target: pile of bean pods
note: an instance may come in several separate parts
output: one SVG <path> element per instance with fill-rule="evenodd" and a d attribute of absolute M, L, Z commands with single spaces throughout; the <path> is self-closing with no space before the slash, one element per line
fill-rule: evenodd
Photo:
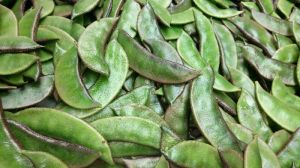
<path fill-rule="evenodd" d="M 0 168 L 124 168 L 281 168 L 300 168 L 300 0 L 294 0 L 216 0 L 0 0 Z"/>

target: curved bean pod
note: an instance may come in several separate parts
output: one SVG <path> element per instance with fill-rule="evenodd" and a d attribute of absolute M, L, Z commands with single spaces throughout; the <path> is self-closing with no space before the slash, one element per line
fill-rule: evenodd
<path fill-rule="evenodd" d="M 109 74 L 109 69 L 107 64 L 104 59 L 106 43 L 108 41 L 110 33 L 111 33 L 113 28 L 117 21 L 117 19 L 115 18 L 105 18 L 98 21 L 96 21 L 89 25 L 85 30 L 80 37 L 78 41 L 78 49 L 79 55 L 81 59 L 86 66 L 92 70 L 105 75 L 106 76 L 110 75 Z"/>
<path fill-rule="evenodd" d="M 0 101 L 0 153 L 2 157 L 0 157 L 0 166 L 2 167 L 21 168 L 32 168 L 33 166 L 32 162 L 27 158 L 20 153 L 20 149 L 18 145 L 14 142 L 11 134 L 8 129 L 8 126 L 4 118 L 4 112 L 3 112 L 1 100 Z"/>
<path fill-rule="evenodd" d="M 296 67 L 292 64 L 288 64 L 272 59 L 266 57 L 259 51 L 255 48 L 253 48 L 249 46 L 243 46 L 242 49 L 244 55 L 243 55 L 247 62 L 251 64 L 256 70 L 260 75 L 269 80 L 273 80 L 277 74 L 283 82 L 288 85 L 296 85 L 297 81 L 296 80 Z"/>
<path fill-rule="evenodd" d="M 0 53 L 5 53 L 10 52 L 8 53 L 14 52 L 12 53 L 19 52 L 26 52 L 33 51 L 37 49 L 42 48 L 42 46 L 38 44 L 29 38 L 27 37 L 22 36 L 14 37 L 5 36 L 1 36 L 0 39 Z"/>
<path fill-rule="evenodd" d="M 204 13 L 213 17 L 220 18 L 227 18 L 239 15 L 239 14 L 243 13 L 243 11 L 239 11 L 232 9 L 222 9 L 217 7 L 214 3 L 209 0 L 193 0 L 197 7 L 203 11 Z"/>
<path fill-rule="evenodd" d="M 155 17 L 153 9 L 150 4 L 146 4 L 139 13 L 137 23 L 137 29 L 140 37 L 142 41 L 149 39 L 154 39 L 163 40 L 163 36 L 161 34 Z"/>
<path fill-rule="evenodd" d="M 32 151 L 22 150 L 21 153 L 29 158 L 37 168 L 53 168 L 57 167 L 62 168 L 68 168 L 68 166 L 60 160 L 54 156 L 45 152 Z"/>
<path fill-rule="evenodd" d="M 278 154 L 278 158 L 280 162 L 280 165 L 285 168 L 286 167 L 291 167 L 294 163 L 296 167 L 298 167 L 300 166 L 300 162 L 298 158 L 300 157 L 299 151 L 300 149 L 300 129 L 298 128 L 294 133 L 289 141 L 285 146 Z"/>
<path fill-rule="evenodd" d="M 216 149 L 213 147 L 207 144 L 201 142 L 195 141 L 184 141 L 176 145 L 166 152 L 166 157 L 173 162 L 178 165 L 184 167 L 199 167 L 197 168 L 204 167 L 208 167 L 221 168 L 222 166 L 221 160 Z"/>
<path fill-rule="evenodd" d="M 251 11 L 253 19 L 256 21 L 261 25 L 267 29 L 273 32 L 281 34 L 286 36 L 290 36 L 293 34 L 292 31 L 292 23 L 288 21 L 277 18 L 263 13 L 259 12 L 255 10 L 253 10 Z"/>
<path fill-rule="evenodd" d="M 17 36 L 18 34 L 18 22 L 16 17 L 12 11 L 6 7 L 0 4 L 0 36 Z"/>
<path fill-rule="evenodd" d="M 250 129 L 256 134 L 264 140 L 268 140 L 272 133 L 272 131 L 271 130 L 264 121 L 263 117 L 259 110 L 259 108 L 254 98 L 247 91 L 243 90 L 238 101 L 237 106 L 238 118 L 240 123 L 246 127 Z"/>
<path fill-rule="evenodd" d="M 106 140 L 111 141 L 122 141 L 135 143 L 155 148 L 155 149 L 159 149 L 160 148 L 160 144 L 161 130 L 159 126 L 151 121 L 136 117 L 109 117 L 111 118 L 106 118 L 97 120 L 91 123 L 91 124 L 98 132 L 104 136 Z"/>
<path fill-rule="evenodd" d="M 90 96 L 87 91 L 84 87 L 79 75 L 77 51 L 75 47 L 74 47 L 69 50 L 63 55 L 62 56 L 58 62 L 55 69 L 55 87 L 60 98 L 67 104 L 73 107 L 81 109 L 88 109 L 96 107 L 97 107 L 101 106 L 93 100 Z M 80 102 L 77 101 L 80 100 Z"/>
<path fill-rule="evenodd" d="M 52 93 L 54 86 L 53 76 L 43 76 L 45 77 L 41 77 L 39 82 L 32 83 L 28 84 L 21 88 L 8 91 L 8 93 L 6 94 L 2 94 L 1 96 L 3 103 L 3 108 L 7 110 L 12 109 L 17 109 L 31 106 L 40 102 L 43 100 Z"/>
<path fill-rule="evenodd" d="M 273 120 L 282 127 L 290 131 L 295 131 L 299 126 L 300 128 L 300 112 L 290 107 L 286 104 L 282 102 L 282 101 L 271 95 L 267 92 L 260 86 L 258 82 L 256 82 L 256 96 L 260 105 L 266 114 Z"/>
<path fill-rule="evenodd" d="M 65 113 L 53 109 L 41 108 L 30 108 L 19 112 L 15 114 L 9 113 L 8 118 L 21 123 L 27 126 L 33 130 L 39 133 L 43 134 L 47 134 L 54 137 L 67 140 L 69 142 L 85 146 L 93 150 L 97 151 L 102 159 L 111 164 L 113 163 L 110 150 L 106 141 L 99 133 L 89 125 L 81 120 L 74 117 Z M 35 120 L 31 120 L 34 116 Z M 66 123 L 68 123 L 68 127 L 66 127 Z"/>
<path fill-rule="evenodd" d="M 133 39 L 127 34 L 123 31 L 121 31 L 118 36 L 118 41 L 123 47 L 127 55 L 129 62 L 129 66 L 134 70 L 144 76 L 155 81 L 163 83 L 182 83 L 190 80 L 194 78 L 199 75 L 198 71 L 191 69 L 179 64 L 169 61 L 165 60 L 153 55 L 143 48 Z"/>
<path fill-rule="evenodd" d="M 288 89 L 282 82 L 279 77 L 275 77 L 275 78 L 272 83 L 272 87 L 271 92 L 273 96 L 279 99 L 290 106 L 291 106 L 296 110 L 300 112 L 300 97 L 296 96 L 298 95 L 291 94 L 288 90 Z"/>
<path fill-rule="evenodd" d="M 290 133 L 285 130 L 280 130 L 276 132 L 270 137 L 270 138 L 268 142 L 268 144 L 272 150 L 276 153 L 280 152 L 280 151 L 285 145 L 286 144 L 288 143 L 291 137 Z"/>
<path fill-rule="evenodd" d="M 38 60 L 38 57 L 35 56 L 30 54 L 17 53 L 15 54 L 0 54 L 0 75 L 10 75 L 22 72 L 28 68 Z"/>
<path fill-rule="evenodd" d="M 82 15 L 92 10 L 96 7 L 99 2 L 99 0 L 79 0 L 79 2 L 78 0 L 74 6 L 72 13 L 72 19 L 73 19 L 78 16 Z"/>
<path fill-rule="evenodd" d="M 213 31 L 213 29 L 212 25 L 207 17 L 203 15 L 200 11 L 196 10 L 194 10 L 195 21 L 197 30 L 199 34 L 201 40 L 200 43 L 200 54 L 207 62 L 209 64 L 213 67 L 214 71 L 218 72 L 220 61 L 220 56 L 219 49 L 218 45 L 217 40 Z"/>
<path fill-rule="evenodd" d="M 230 131 L 228 127 L 222 117 L 222 115 L 218 108 L 217 104 L 212 92 L 212 88 L 214 76 L 211 67 L 206 67 L 208 68 L 203 69 L 203 75 L 195 79 L 192 84 L 190 97 L 191 101 L 192 112 L 195 119 L 198 127 L 211 144 L 222 149 L 226 149 L 230 148 L 240 152 L 239 146 L 238 148 L 237 140 L 234 136 Z"/>

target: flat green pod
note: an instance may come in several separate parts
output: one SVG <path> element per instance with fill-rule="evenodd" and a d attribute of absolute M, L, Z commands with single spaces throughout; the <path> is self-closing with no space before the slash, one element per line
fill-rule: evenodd
<path fill-rule="evenodd" d="M 111 141 L 113 142 L 109 142 L 109 146 L 111 150 L 112 155 L 114 158 L 117 157 L 127 157 L 144 156 L 150 156 L 159 155 L 159 150 L 155 149 L 154 148 L 138 144 L 135 143 L 125 142 Z"/>
<path fill-rule="evenodd" d="M 294 5 L 291 1 L 287 0 L 278 0 L 277 5 L 277 10 L 278 8 L 280 12 L 284 14 L 285 18 L 290 18 L 290 15 L 293 9 Z"/>
<path fill-rule="evenodd" d="M 256 22 L 248 18 L 244 17 L 235 17 L 230 19 L 230 21 L 239 29 L 246 39 L 248 39 L 255 44 L 264 50 L 270 57 L 274 54 L 276 50 L 276 46 L 275 41 L 273 37 L 269 32 Z"/>
<path fill-rule="evenodd" d="M 201 39 L 200 44 L 200 54 L 208 64 L 210 64 L 216 72 L 218 71 L 220 62 L 220 55 L 218 43 L 214 33 L 212 25 L 209 19 L 199 11 L 198 10 L 194 10 L 195 20 L 196 26 L 200 39 Z"/>
<path fill-rule="evenodd" d="M 237 69 L 231 68 L 230 66 L 229 70 L 231 78 L 232 83 L 236 86 L 241 88 L 245 90 L 253 96 L 255 95 L 255 88 L 254 84 L 250 78 L 245 74 L 241 71 Z"/>
<path fill-rule="evenodd" d="M 280 165 L 284 168 L 292 167 L 292 165 L 295 165 L 295 167 L 299 167 L 300 165 L 299 157 L 300 157 L 299 151 L 300 149 L 300 129 L 297 129 L 294 133 L 290 139 L 280 151 L 277 155 L 280 162 Z"/>
<path fill-rule="evenodd" d="M 130 104 L 132 105 L 127 105 L 113 108 L 114 111 L 117 116 L 132 116 L 142 118 L 149 120 L 150 120 L 155 123 L 159 125 L 164 125 L 166 124 L 164 120 L 162 119 L 160 115 L 159 115 L 154 111 L 148 107 L 146 106 L 135 104 Z"/>
<path fill-rule="evenodd" d="M 290 133 L 285 130 L 280 130 L 276 132 L 269 138 L 268 143 L 268 144 L 272 150 L 276 153 L 280 152 L 281 148 L 282 150 L 283 148 L 289 141 L 291 137 Z"/>
<path fill-rule="evenodd" d="M 67 104 L 73 107 L 80 109 L 88 109 L 101 106 L 99 105 L 101 104 L 96 103 L 91 97 L 88 92 L 84 87 L 79 75 L 79 66 L 77 54 L 77 50 L 74 46 L 64 54 L 63 55 L 58 62 L 55 68 L 55 87 L 60 98 Z M 80 102 L 77 101 L 80 100 Z"/>
<path fill-rule="evenodd" d="M 89 125 L 83 121 L 74 117 L 70 115 L 57 110 L 46 108 L 29 108 L 16 113 L 17 114 L 8 113 L 8 118 L 15 121 L 25 125 L 34 131 L 45 135 L 52 136 L 59 139 L 63 139 L 68 142 L 78 144 L 86 147 L 93 150 L 97 151 L 101 158 L 105 161 L 111 164 L 113 163 L 110 150 L 108 145 L 105 139 L 94 129 Z M 32 120 L 33 117 L 36 120 Z"/>
<path fill-rule="evenodd" d="M 244 167 L 247 168 L 262 168 L 260 155 L 257 142 L 257 138 L 255 138 L 255 139 L 251 141 L 252 142 L 248 144 L 246 149 L 244 153 Z"/>
<path fill-rule="evenodd" d="M 149 3 L 152 7 L 154 12 L 158 19 L 161 23 L 167 26 L 170 26 L 171 20 L 171 15 L 168 10 L 161 5 L 161 2 L 155 2 L 154 0 L 150 0 Z"/>
<path fill-rule="evenodd" d="M 217 38 L 220 50 L 221 65 L 222 71 L 225 77 L 230 78 L 230 74 L 228 68 L 229 67 L 237 68 L 237 60 L 238 59 L 237 54 L 237 48 L 233 36 L 229 30 L 223 25 L 219 23 L 215 22 L 213 22 L 213 28 Z"/>
<path fill-rule="evenodd" d="M 289 45 L 294 44 L 294 43 L 291 38 L 288 37 L 280 34 L 275 34 L 275 39 L 277 42 L 278 47 L 279 49 L 285 46 Z"/>
<path fill-rule="evenodd" d="M 133 70 L 146 77 L 155 81 L 163 83 L 171 83 L 169 84 L 182 83 L 188 81 L 194 78 L 199 75 L 199 72 L 197 71 L 176 63 L 162 59 L 152 54 L 146 50 L 138 43 L 127 34 L 123 31 L 121 31 L 118 36 L 118 41 L 123 47 L 127 55 L 129 61 L 129 65 Z"/>
<path fill-rule="evenodd" d="M 256 2 L 241 2 L 241 4 L 245 7 L 250 10 L 255 9 L 253 10 L 258 10 L 259 11 L 260 10 L 258 4 L 257 6 Z"/>
<path fill-rule="evenodd" d="M 151 5 L 147 3 L 142 9 L 139 14 L 137 22 L 137 29 L 140 37 L 142 41 L 149 39 L 153 39 L 164 40 L 163 37 L 160 32 L 156 19 L 154 12 L 154 10 Z"/>
<path fill-rule="evenodd" d="M 17 0 L 14 4 L 11 9 L 18 21 L 19 20 L 21 19 L 21 18 L 24 14 L 24 9 L 26 1 L 24 0 Z"/>
<path fill-rule="evenodd" d="M 12 11 L 8 8 L 0 4 L 0 36 L 17 36 L 18 34 L 18 22 L 16 17 Z"/>
<path fill-rule="evenodd" d="M 108 17 L 117 17 L 121 10 L 125 1 L 123 0 L 115 0 L 115 2 L 113 2 L 111 9 L 111 11 Z"/>
<path fill-rule="evenodd" d="M 293 35 L 298 45 L 300 44 L 300 24 L 295 21 L 293 21 Z"/>
<path fill-rule="evenodd" d="M 103 107 L 110 103 L 116 96 L 118 94 L 122 87 L 126 79 L 128 68 L 129 67 L 127 57 L 125 52 L 119 43 L 115 40 L 112 40 L 108 45 L 106 51 L 105 57 L 105 61 L 107 64 L 110 72 L 109 76 L 100 76 L 93 86 L 89 89 L 89 92 L 92 98 L 96 101 L 100 103 Z"/>
<path fill-rule="evenodd" d="M 22 73 L 24 77 L 31 79 L 36 82 L 36 80 L 37 82 L 41 74 L 41 69 L 40 60 L 37 60 L 35 64 L 32 65 L 27 69 L 23 72 Z"/>
<path fill-rule="evenodd" d="M 284 84 L 280 79 L 279 77 L 275 77 L 272 83 L 272 87 L 271 92 L 273 96 L 279 99 L 283 102 L 294 108 L 296 110 L 300 112 L 300 97 L 296 95 L 291 93 L 288 91 L 288 87 L 284 85 Z"/>
<path fill-rule="evenodd" d="M 174 25 L 183 25 L 189 23 L 194 22 L 195 19 L 193 13 L 195 9 L 192 7 L 189 8 L 183 11 L 176 13 L 171 14 L 171 24 Z"/>
<path fill-rule="evenodd" d="M 31 106 L 40 102 L 43 100 L 52 93 L 54 81 L 53 76 L 43 76 L 45 77 L 41 77 L 39 81 L 28 84 L 23 87 L 17 89 L 11 90 L 10 90 L 6 93 L 2 93 L 1 96 L 3 103 L 3 108 L 8 110 L 9 109 L 18 109 Z"/>
<path fill-rule="evenodd" d="M 175 48 L 171 46 L 168 42 L 162 40 L 150 39 L 145 40 L 145 41 L 149 46 L 152 51 L 153 54 L 165 60 L 171 61 L 182 65 L 183 63 Z M 184 87 L 183 85 L 164 85 L 163 88 L 164 95 L 169 102 L 172 103 L 180 94 L 183 91 Z"/>
<path fill-rule="evenodd" d="M 41 63 L 41 70 L 42 68 L 41 72 L 42 70 L 41 74 L 46 76 L 49 75 L 54 75 L 54 66 L 52 61 L 50 61 L 52 60 Z"/>
<path fill-rule="evenodd" d="M 57 5 L 54 7 L 53 14 L 54 16 L 58 16 L 67 17 L 71 16 L 73 8 L 73 6 L 68 4 L 63 4 L 61 5 Z"/>
<path fill-rule="evenodd" d="M 262 13 L 256 10 L 252 10 L 251 12 L 252 16 L 256 22 L 257 22 L 265 28 L 273 32 L 287 36 L 291 36 L 293 34 L 292 31 L 292 22 L 287 21 L 273 16 Z"/>
<path fill-rule="evenodd" d="M 29 158 L 33 163 L 36 168 L 53 168 L 57 167 L 62 168 L 68 168 L 68 166 L 60 160 L 54 156 L 50 154 L 45 152 L 33 151 L 22 150 L 21 153 Z"/>
<path fill-rule="evenodd" d="M 55 109 L 65 112 L 78 118 L 83 118 L 94 114 L 100 111 L 103 108 L 97 108 L 85 109 L 81 109 L 75 108 L 64 103 L 61 103 L 56 106 L 55 105 Z"/>
<path fill-rule="evenodd" d="M 115 115 L 112 109 L 110 108 L 115 108 L 123 106 L 130 104 L 136 104 L 145 105 L 148 100 L 150 94 L 151 86 L 147 85 L 145 85 L 140 87 L 139 87 L 131 91 L 126 94 L 119 97 L 110 104 L 107 107 L 100 111 L 92 115 L 85 117 L 84 116 L 84 120 L 88 122 L 92 122 L 99 119 L 108 117 L 115 116 Z"/>
<path fill-rule="evenodd" d="M 23 71 L 29 67 L 37 61 L 39 59 L 35 56 L 30 54 L 16 53 L 14 54 L 0 54 L 0 75 L 10 75 L 19 73 Z"/>
<path fill-rule="evenodd" d="M 237 92 L 241 90 L 240 88 L 236 86 L 231 83 L 224 77 L 218 73 L 215 74 L 215 79 L 213 87 L 216 90 L 226 92 Z"/>
<path fill-rule="evenodd" d="M 237 114 L 236 109 L 236 104 L 234 100 L 227 94 L 221 91 L 214 90 L 214 95 L 218 104 L 218 106 L 222 108 L 223 110 L 232 115 L 236 115 Z"/>
<path fill-rule="evenodd" d="M 208 167 L 221 168 L 222 166 L 221 160 L 216 149 L 213 147 L 209 145 L 202 142 L 196 141 L 184 141 L 179 143 L 167 151 L 165 155 L 166 155 L 167 159 L 171 161 L 177 165 L 184 167 L 193 167 L 197 168 L 204 167 Z"/>
<path fill-rule="evenodd" d="M 153 122 L 152 121 L 136 117 L 110 117 L 108 118 L 100 119 L 93 122 L 90 124 L 101 134 L 102 134 L 107 141 L 119 141 L 130 142 L 155 148 L 155 149 L 159 149 L 160 147 L 161 131 L 160 126 Z"/>
<path fill-rule="evenodd" d="M 86 147 L 80 145 L 59 140 L 39 134 L 26 126 L 12 120 L 8 120 L 11 132 L 17 138 L 19 143 L 22 144 L 23 149 L 25 150 L 46 152 L 58 158 L 71 167 L 83 167 L 89 165 L 99 157 L 99 152 L 90 149 Z"/>
<path fill-rule="evenodd" d="M 300 12 L 299 8 L 295 7 L 294 7 L 292 12 L 289 17 L 289 21 L 293 22 L 294 21 L 298 21 L 298 20 L 300 17 Z"/>
<path fill-rule="evenodd" d="M 177 48 L 178 52 L 183 60 L 189 65 L 194 68 L 200 70 L 205 67 L 207 63 L 206 62 L 203 57 L 202 58 L 196 47 L 192 39 L 187 33 L 183 32 L 182 33 L 177 41 Z M 237 87 L 233 85 L 222 76 L 217 73 L 215 74 L 214 89 L 221 91 L 228 92 L 234 92 L 239 91 L 241 90 Z"/>
<path fill-rule="evenodd" d="M 19 86 L 23 85 L 27 83 L 27 81 L 25 81 L 23 76 L 20 72 L 19 74 L 4 76 L 0 76 L 0 79 L 9 84 Z"/>
<path fill-rule="evenodd" d="M 213 94 L 213 86 L 214 76 L 213 71 L 211 67 L 205 67 L 203 71 L 202 75 L 195 79 L 192 84 L 190 96 L 192 112 L 196 122 L 196 124 L 199 129 L 211 144 L 221 149 L 229 149 L 227 148 L 233 149 L 237 151 L 240 151 L 237 141 L 236 137 L 231 133 L 226 123 L 223 119 L 221 112 L 219 111 L 217 103 Z"/>
<path fill-rule="evenodd" d="M 164 156 L 161 156 L 161 157 L 158 162 L 156 166 L 154 167 L 157 168 L 169 168 L 170 167 L 169 163 Z"/>
<path fill-rule="evenodd" d="M 166 8 L 171 4 L 172 0 L 166 0 L 162 1 L 158 0 L 149 0 L 157 3 L 159 3 L 162 7 Z M 146 4 L 147 2 L 147 0 L 138 0 L 136 1 L 142 4 Z"/>
<path fill-rule="evenodd" d="M 9 84 L 3 83 L 1 80 L 0 83 L 0 90 L 6 90 L 11 89 L 15 89 L 18 87 L 14 86 L 10 86 Z"/>
<path fill-rule="evenodd" d="M 42 8 L 41 14 L 41 18 L 43 18 L 51 14 L 54 10 L 55 4 L 53 0 L 33 0 L 33 4 L 35 8 Z"/>
<path fill-rule="evenodd" d="M 276 51 L 272 58 L 278 60 L 282 62 L 289 63 L 296 63 L 299 57 L 300 51 L 298 46 L 296 45 L 298 44 L 289 44 L 291 45 L 287 45 L 280 48 Z"/>
<path fill-rule="evenodd" d="M 243 162 L 244 160 L 242 155 L 241 157 L 241 154 L 233 150 L 228 149 L 226 150 L 222 150 L 220 151 L 219 149 L 219 154 L 221 158 L 223 164 L 229 167 L 230 168 L 243 168 Z"/>
<path fill-rule="evenodd" d="M 20 19 L 19 24 L 19 35 L 21 36 L 25 36 L 31 38 L 33 40 L 37 39 L 36 38 L 37 30 L 39 22 L 40 16 L 42 9 L 40 8 L 35 8 L 37 9 L 33 9 L 28 12 Z"/>
<path fill-rule="evenodd" d="M 259 6 L 263 11 L 264 13 L 268 14 L 272 14 L 274 11 L 273 1 L 271 0 L 258 0 L 257 2 Z"/>
<path fill-rule="evenodd" d="M 52 53 L 47 51 L 48 50 L 42 49 L 41 49 L 37 51 L 36 54 L 39 58 L 39 61 L 42 62 L 46 62 L 50 60 L 52 60 L 53 56 L 53 54 Z"/>
<path fill-rule="evenodd" d="M 62 56 L 64 54 L 73 47 L 75 47 L 77 44 L 74 38 L 70 36 L 67 32 L 63 31 L 63 30 L 56 27 L 47 25 L 42 25 L 44 26 L 39 26 L 54 32 L 59 38 L 59 39 L 55 44 L 54 55 L 54 65 L 56 65 Z"/>
<path fill-rule="evenodd" d="M 14 141 L 12 136 L 7 126 L 8 126 L 5 120 L 4 116 L 4 112 L 3 112 L 1 100 L 0 101 L 0 155 L 1 153 L 0 162 L 0 166 L 2 167 L 21 168 L 32 168 L 33 166 L 32 162 L 26 157 L 20 153 L 20 149 L 17 143 L 15 142 Z"/>
<path fill-rule="evenodd" d="M 254 97 L 245 90 L 243 90 L 241 94 L 237 103 L 237 109 L 239 122 L 244 126 L 252 130 L 254 134 L 257 134 L 261 139 L 266 140 L 271 136 L 272 132 L 272 131 L 265 122 Z"/>
<path fill-rule="evenodd" d="M 82 34 L 79 39 L 78 44 L 78 51 L 81 59 L 86 66 L 90 69 L 99 73 L 103 74 L 107 76 L 109 75 L 109 69 L 107 64 L 104 59 L 105 51 L 106 44 L 109 39 L 109 36 L 117 20 L 116 18 L 105 18 L 98 21 L 96 21 L 89 25 Z"/>
<path fill-rule="evenodd" d="M 189 111 L 188 107 L 189 103 L 189 91 L 190 87 L 186 85 L 183 92 L 177 98 L 167 109 L 164 116 L 164 119 L 167 124 L 174 132 L 177 135 L 183 139 L 186 139 L 188 135 L 187 136 L 188 128 L 188 119 Z"/>
<path fill-rule="evenodd" d="M 223 8 L 230 8 L 230 6 L 234 6 L 235 4 L 230 0 L 213 0 L 213 2 L 217 5 L 218 5 Z"/>
<path fill-rule="evenodd" d="M 244 166 L 246 168 L 254 168 L 269 167 L 280 168 L 280 165 L 278 159 L 276 155 L 266 143 L 262 140 L 258 138 L 255 138 L 247 147 L 244 155 L 245 159 Z"/>
<path fill-rule="evenodd" d="M 38 44 L 29 38 L 28 37 L 20 36 L 13 37 L 7 36 L 1 36 L 0 39 L 0 53 L 11 53 L 24 52 L 28 52 L 33 51 L 37 49 L 42 48 L 42 46 Z"/>
<path fill-rule="evenodd" d="M 190 66 L 196 69 L 200 69 L 199 70 L 203 69 L 206 65 L 207 64 L 205 60 L 201 56 L 197 49 L 193 40 L 187 33 L 183 31 L 177 41 L 177 45 L 176 45 L 178 53 L 180 56 L 184 61 L 186 63 Z"/>
<path fill-rule="evenodd" d="M 201 11 L 210 16 L 218 18 L 227 18 L 239 15 L 240 14 L 244 12 L 242 11 L 236 11 L 238 10 L 227 8 L 229 9 L 224 9 L 220 8 L 215 4 L 209 0 L 193 0 L 196 5 Z"/>
<path fill-rule="evenodd" d="M 64 31 L 71 36 L 76 40 L 78 40 L 80 36 L 83 32 L 84 31 L 84 27 L 79 24 L 74 22 L 71 20 L 64 17 L 56 16 L 48 16 L 41 20 L 41 25 L 46 25 L 58 28 Z"/>
<path fill-rule="evenodd" d="M 125 3 L 116 28 L 114 34 L 113 32 L 112 38 L 116 38 L 118 34 L 118 31 L 123 30 L 127 33 L 132 37 L 135 37 L 136 33 L 137 26 L 137 22 L 138 16 L 141 10 L 141 8 L 139 4 L 134 0 L 127 0 Z"/>
<path fill-rule="evenodd" d="M 260 86 L 258 82 L 256 82 L 256 96 L 260 105 L 266 114 L 274 121 L 282 127 L 290 131 L 295 131 L 300 125 L 300 112 L 292 108 L 287 104 L 286 104 L 279 99 L 273 96 L 267 92 Z"/>
<path fill-rule="evenodd" d="M 158 163 L 160 158 L 158 157 L 142 157 L 140 158 L 127 159 L 123 158 L 125 159 L 120 159 L 120 162 L 125 166 L 129 168 L 154 168 L 157 164 Z"/>
<path fill-rule="evenodd" d="M 45 42 L 55 40 L 59 40 L 59 38 L 57 34 L 50 30 L 46 28 L 44 28 L 41 26 L 37 29 L 36 36 L 36 41 L 39 42 Z"/>
<path fill-rule="evenodd" d="M 179 13 L 190 8 L 191 6 L 192 8 L 192 0 L 183 0 L 178 2 L 176 3 L 178 4 L 169 7 L 168 10 L 169 10 L 171 14 L 178 13 Z"/>
<path fill-rule="evenodd" d="M 174 40 L 178 39 L 183 31 L 183 29 L 179 26 L 173 26 L 169 27 L 165 26 L 162 26 L 160 30 L 165 40 Z"/>
<path fill-rule="evenodd" d="M 103 6 L 100 6 L 103 8 L 103 12 L 102 17 L 105 18 L 109 16 L 112 11 L 113 4 L 113 0 L 106 0 L 108 1 L 104 1 L 103 4 Z M 101 4 L 102 2 L 98 3 Z"/>
<path fill-rule="evenodd" d="M 92 10 L 98 5 L 99 1 L 100 0 L 80 0 L 76 2 L 73 9 L 72 14 L 72 19 L 74 19 L 76 17 L 84 14 L 91 11 Z"/>
<path fill-rule="evenodd" d="M 246 146 L 244 146 L 248 144 L 253 140 L 254 136 L 251 130 L 245 127 L 244 126 L 237 123 L 232 122 L 230 121 L 226 121 L 227 124 L 230 130 L 233 134 L 239 141 L 239 145 L 242 150 L 244 150 Z"/>
<path fill-rule="evenodd" d="M 243 56 L 250 65 L 253 66 L 256 71 L 262 76 L 266 79 L 271 80 L 273 80 L 277 74 L 279 76 L 283 83 L 293 86 L 297 84 L 296 77 L 296 66 L 292 64 L 289 64 L 281 62 L 280 61 L 265 57 L 262 52 L 261 53 L 258 49 L 248 46 L 243 46 L 242 48 L 243 54 Z"/>

